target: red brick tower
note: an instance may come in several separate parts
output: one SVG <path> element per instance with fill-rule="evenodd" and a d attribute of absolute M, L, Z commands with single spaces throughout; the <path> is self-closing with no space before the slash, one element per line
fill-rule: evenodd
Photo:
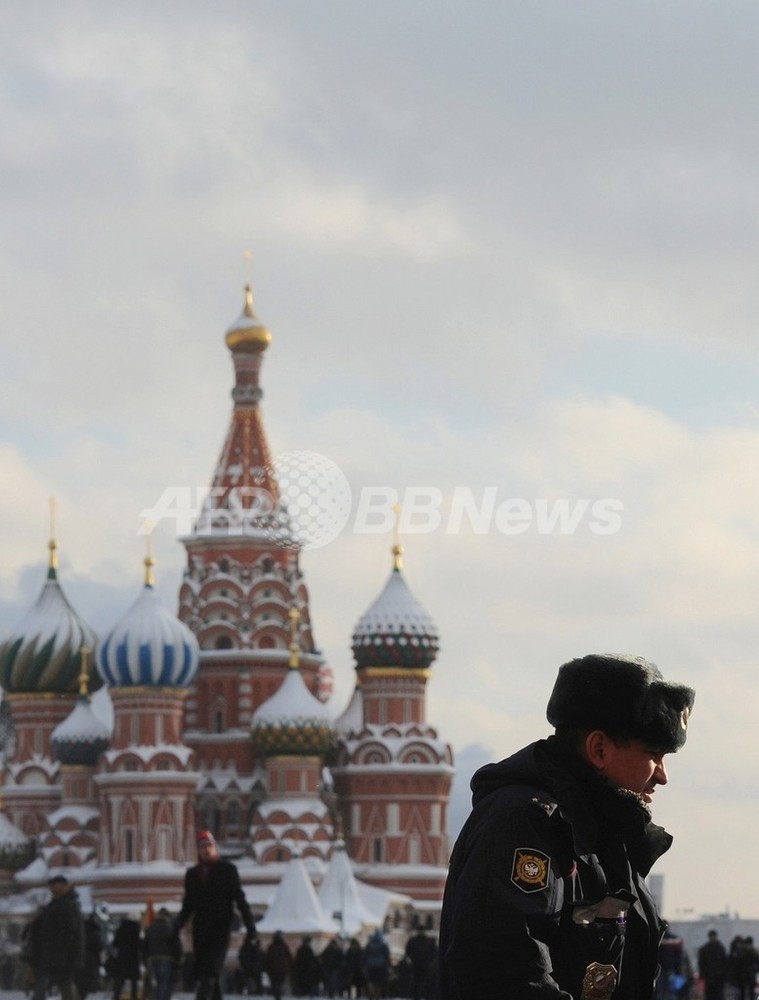
<path fill-rule="evenodd" d="M 252 849 L 258 864 L 288 861 L 295 856 L 328 859 L 332 848 L 333 828 L 329 805 L 322 796 L 322 767 L 325 754 L 334 746 L 335 727 L 328 708 L 308 690 L 299 671 L 298 612 L 294 606 L 290 612 L 292 638 L 288 673 L 278 691 L 254 712 L 251 734 L 257 751 L 265 761 L 266 779 L 266 798 L 259 805 L 253 818 Z"/>
<path fill-rule="evenodd" d="M 337 766 L 333 770 L 349 855 L 359 867 L 358 872 L 364 881 L 405 892 L 418 901 L 427 901 L 433 910 L 442 898 L 448 857 L 447 808 L 453 772 L 452 750 L 426 722 L 426 686 L 438 647 L 437 629 L 429 616 L 410 591 L 401 572 L 401 547 L 395 545 L 393 571 L 382 593 L 357 623 L 352 646 L 356 662 L 357 690 L 347 711 L 338 722 L 341 744 Z"/>
<path fill-rule="evenodd" d="M 262 797 L 265 778 L 251 740 L 250 727 L 254 711 L 279 688 L 289 670 L 289 609 L 294 605 L 300 614 L 299 647 L 301 675 L 312 693 L 319 695 L 319 671 L 324 662 L 316 649 L 311 631 L 307 590 L 299 566 L 299 547 L 288 528 L 267 444 L 259 404 L 263 393 L 258 382 L 263 356 L 272 336 L 254 315 L 251 287 L 246 285 L 243 312 L 226 333 L 226 343 L 233 359 L 235 380 L 231 421 L 208 496 L 192 533 L 183 539 L 189 557 L 179 597 L 179 616 L 197 636 L 201 651 L 199 672 L 187 703 L 185 741 L 194 749 L 203 775 L 198 802 L 199 821 L 229 848 L 246 845 L 253 810 Z"/>
<path fill-rule="evenodd" d="M 92 874 L 94 899 L 114 903 L 144 903 L 147 894 L 156 902 L 176 899 L 181 892 L 185 868 L 196 859 L 195 842 L 194 797 L 199 778 L 192 751 L 182 740 L 183 712 L 189 684 L 197 672 L 199 653 L 196 638 L 159 600 L 153 588 L 152 558 L 146 558 L 146 583 L 134 604 L 98 647 L 98 667 L 109 688 L 115 716 L 110 746 L 100 757 L 95 782 L 99 792 L 101 819 L 97 870 Z"/>

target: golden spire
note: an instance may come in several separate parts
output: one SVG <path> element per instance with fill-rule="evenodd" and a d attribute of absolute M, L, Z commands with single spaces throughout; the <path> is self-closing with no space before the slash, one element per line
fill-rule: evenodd
<path fill-rule="evenodd" d="M 253 309 L 253 298 L 252 287 L 249 283 L 245 285 L 244 292 L 244 300 L 243 315 L 251 319 L 256 318 Z"/>
<path fill-rule="evenodd" d="M 244 268 L 245 285 L 252 285 L 252 272 L 253 250 L 247 249 L 243 252 Z"/>
<path fill-rule="evenodd" d="M 153 523 L 147 520 L 144 526 L 146 530 L 146 555 L 144 560 L 145 572 L 145 586 L 153 588 L 155 582 L 153 572 L 153 568 L 155 564 L 155 560 L 152 554 L 152 537 Z"/>
<path fill-rule="evenodd" d="M 298 640 L 299 622 L 301 617 L 298 608 L 293 604 L 287 614 L 290 620 L 291 640 L 289 648 L 290 652 L 289 667 L 293 669 L 299 669 L 299 656 L 300 648 Z"/>
<path fill-rule="evenodd" d="M 394 543 L 392 548 L 393 560 L 393 569 L 399 572 L 402 568 L 403 547 L 400 543 L 400 532 L 399 527 L 401 508 L 400 504 L 396 503 L 393 508 L 395 514 L 394 537 Z"/>
<path fill-rule="evenodd" d="M 57 550 L 55 515 L 56 511 L 56 500 L 54 496 L 50 496 L 50 540 L 48 544 L 49 551 L 48 576 L 54 576 L 58 565 Z"/>
<path fill-rule="evenodd" d="M 85 643 L 80 647 L 81 667 L 79 678 L 79 693 L 80 697 L 88 698 L 89 692 L 89 658 L 91 650 Z"/>
<path fill-rule="evenodd" d="M 244 255 L 246 262 L 246 278 L 244 288 L 244 301 L 242 313 L 227 331 L 226 336 L 226 343 L 229 349 L 234 352 L 261 354 L 269 345 L 272 339 L 270 331 L 262 324 L 255 314 L 253 306 L 253 299 L 251 269 L 252 251 L 246 251 Z"/>

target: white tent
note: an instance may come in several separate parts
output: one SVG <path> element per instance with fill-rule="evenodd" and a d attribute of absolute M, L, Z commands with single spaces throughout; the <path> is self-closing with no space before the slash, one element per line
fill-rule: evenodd
<path fill-rule="evenodd" d="M 382 926 L 385 916 L 386 906 L 382 906 L 382 912 L 374 912 L 365 905 L 360 896 L 359 891 L 343 841 L 339 840 L 334 842 L 330 863 L 318 893 L 319 900 L 325 913 L 335 918 L 339 923 L 341 931 L 351 936 L 355 935 L 363 930 Z"/>
<path fill-rule="evenodd" d="M 339 925 L 331 916 L 327 916 L 318 898 L 301 856 L 294 856 L 286 867 L 271 903 L 264 916 L 256 925 L 257 932 L 265 934 L 273 933 L 279 930 L 286 934 L 316 934 L 331 935 L 339 932 Z"/>

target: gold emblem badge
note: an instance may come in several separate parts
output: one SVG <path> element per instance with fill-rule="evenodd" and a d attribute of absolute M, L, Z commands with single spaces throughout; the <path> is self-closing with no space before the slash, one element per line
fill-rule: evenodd
<path fill-rule="evenodd" d="M 513 864 L 511 882 L 523 891 L 529 893 L 539 891 L 546 888 L 548 884 L 550 861 L 549 857 L 542 852 L 535 849 L 525 848 L 515 850 Z"/>
<path fill-rule="evenodd" d="M 610 1000 L 617 983 L 617 969 L 612 965 L 593 962 L 587 966 L 583 980 L 582 991 L 580 1000 Z"/>

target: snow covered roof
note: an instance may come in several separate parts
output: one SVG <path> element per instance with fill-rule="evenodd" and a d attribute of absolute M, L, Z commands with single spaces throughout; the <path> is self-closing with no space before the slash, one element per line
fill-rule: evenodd
<path fill-rule="evenodd" d="M 86 695 L 81 695 L 71 712 L 53 731 L 51 738 L 51 745 L 56 756 L 65 765 L 85 765 L 94 766 L 98 757 L 108 745 L 111 735 L 111 731 L 93 709 L 89 699 Z"/>
<path fill-rule="evenodd" d="M 319 754 L 326 750 L 334 739 L 335 728 L 329 709 L 310 692 L 298 668 L 290 668 L 278 690 L 254 712 L 251 725 L 251 734 L 255 745 L 259 752 L 265 755 L 284 754 Z"/>
<path fill-rule="evenodd" d="M 397 666 L 413 668 L 424 668 L 429 666 L 435 658 L 439 643 L 437 628 L 424 608 L 411 592 L 397 563 L 382 592 L 356 624 L 352 639 L 352 649 L 358 667 L 385 666 Z"/>
<path fill-rule="evenodd" d="M 197 671 L 199 660 L 199 646 L 194 634 L 163 605 L 150 583 L 146 583 L 137 599 L 123 618 L 112 630 L 98 649 L 98 667 L 109 686 L 162 686 L 183 687 L 189 684 Z"/>
<path fill-rule="evenodd" d="M 0 850 L 14 850 L 26 848 L 30 843 L 29 838 L 8 819 L 4 812 L 0 811 Z"/>
<path fill-rule="evenodd" d="M 337 730 L 340 735 L 347 736 L 352 733 L 356 733 L 360 732 L 363 726 L 363 700 L 360 685 L 356 684 L 353 691 L 351 698 L 346 708 L 338 717 L 336 721 L 336 726 Z"/>

